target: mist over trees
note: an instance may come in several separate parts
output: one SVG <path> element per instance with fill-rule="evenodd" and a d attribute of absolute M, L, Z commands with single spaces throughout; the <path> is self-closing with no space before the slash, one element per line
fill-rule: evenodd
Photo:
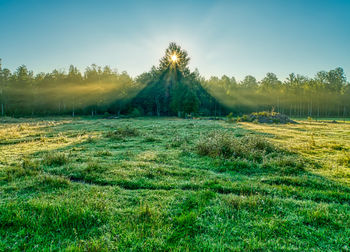
<path fill-rule="evenodd" d="M 350 116 L 350 86 L 342 68 L 338 68 L 328 71 L 320 71 L 312 78 L 292 73 L 284 80 L 279 80 L 275 74 L 269 72 L 260 82 L 253 76 L 248 75 L 241 82 L 232 77 L 225 76 L 206 79 L 200 76 L 198 70 L 191 72 L 188 67 L 190 59 L 186 51 L 174 43 L 170 43 L 158 67 L 152 67 L 150 71 L 133 78 L 125 72 L 120 73 L 107 66 L 101 67 L 94 64 L 88 67 L 82 73 L 72 64 L 67 71 L 55 70 L 49 73 L 41 73 L 35 74 L 24 65 L 18 67 L 14 72 L 2 67 L 0 59 L 0 116 L 84 115 L 121 114 L 182 116 L 187 114 L 220 116 L 230 112 L 239 115 L 255 111 L 272 110 L 292 116 L 309 116 L 313 117 L 330 116 Z"/>
<path fill-rule="evenodd" d="M 267 73 L 265 77 L 259 82 L 252 76 L 246 76 L 241 82 L 237 82 L 234 77 L 223 76 L 220 78 L 216 77 L 212 77 L 208 80 L 204 80 L 202 84 L 208 91 L 225 105 L 235 114 L 240 114 L 249 113 L 254 111 L 271 110 L 292 116 L 308 116 L 312 117 L 329 116 L 334 116 L 341 117 L 350 115 L 350 85 L 347 81 L 342 67 L 327 72 L 323 71 L 318 72 L 314 78 L 310 78 L 300 75 L 290 74 L 285 81 L 279 80 L 274 73 Z"/>
<path fill-rule="evenodd" d="M 106 113 L 119 114 L 126 104 L 140 89 L 140 84 L 134 80 L 125 72 L 119 73 L 106 66 L 102 68 L 93 64 L 85 69 L 85 73 L 81 73 L 76 67 L 70 65 L 68 72 L 58 70 L 54 70 L 50 73 L 40 73 L 35 75 L 23 65 L 18 67 L 16 71 L 12 73 L 6 68 L 0 68 L 0 93 L 1 115 L 13 116 L 34 115 L 83 115 L 89 114 L 93 115 Z"/>

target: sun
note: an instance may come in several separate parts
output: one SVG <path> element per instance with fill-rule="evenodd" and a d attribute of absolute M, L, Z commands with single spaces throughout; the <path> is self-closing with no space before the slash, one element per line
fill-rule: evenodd
<path fill-rule="evenodd" d="M 176 60 L 178 59 L 176 54 L 174 54 L 171 56 L 171 60 L 174 62 L 178 61 Z"/>

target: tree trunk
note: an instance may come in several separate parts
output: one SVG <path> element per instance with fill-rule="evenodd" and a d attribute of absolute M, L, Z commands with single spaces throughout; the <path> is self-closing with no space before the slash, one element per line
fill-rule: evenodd
<path fill-rule="evenodd" d="M 311 99 L 310 110 L 310 114 L 311 118 L 312 116 L 313 112 L 312 114 L 313 110 L 313 103 Z"/>
<path fill-rule="evenodd" d="M 291 118 L 291 112 L 292 114 L 291 110 L 292 112 L 292 105 L 290 105 L 289 117 L 290 116 Z"/>
<path fill-rule="evenodd" d="M 156 111 L 158 118 L 160 115 L 160 103 L 158 98 L 156 96 L 155 98 L 156 107 Z"/>

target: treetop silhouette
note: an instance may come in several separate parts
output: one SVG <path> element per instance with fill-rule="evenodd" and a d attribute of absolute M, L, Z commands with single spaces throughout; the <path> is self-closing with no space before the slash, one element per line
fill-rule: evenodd
<path fill-rule="evenodd" d="M 191 73 L 188 67 L 190 59 L 187 52 L 174 42 L 172 42 L 165 51 L 165 55 L 160 60 L 158 69 L 152 68 L 151 72 L 146 75 L 149 77 L 145 87 L 135 98 L 131 106 L 135 107 L 148 115 L 173 115 L 182 116 L 193 113 L 202 112 L 210 113 L 210 110 L 222 108 L 221 107 L 214 97 L 213 97 L 202 87 L 198 73 Z"/>

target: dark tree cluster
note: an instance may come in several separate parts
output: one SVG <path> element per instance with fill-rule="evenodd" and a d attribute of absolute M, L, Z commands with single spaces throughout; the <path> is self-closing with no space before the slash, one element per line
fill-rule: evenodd
<path fill-rule="evenodd" d="M 159 68 L 153 67 L 150 72 L 142 74 L 137 80 L 147 86 L 134 98 L 132 105 L 146 115 L 168 115 L 185 116 L 191 114 L 212 115 L 220 114 L 226 110 L 217 100 L 206 91 L 201 84 L 201 78 L 197 71 L 191 72 L 188 67 L 189 58 L 187 52 L 181 49 L 182 48 L 174 43 L 170 43 L 169 47 L 165 50 L 165 55 L 160 61 Z"/>

